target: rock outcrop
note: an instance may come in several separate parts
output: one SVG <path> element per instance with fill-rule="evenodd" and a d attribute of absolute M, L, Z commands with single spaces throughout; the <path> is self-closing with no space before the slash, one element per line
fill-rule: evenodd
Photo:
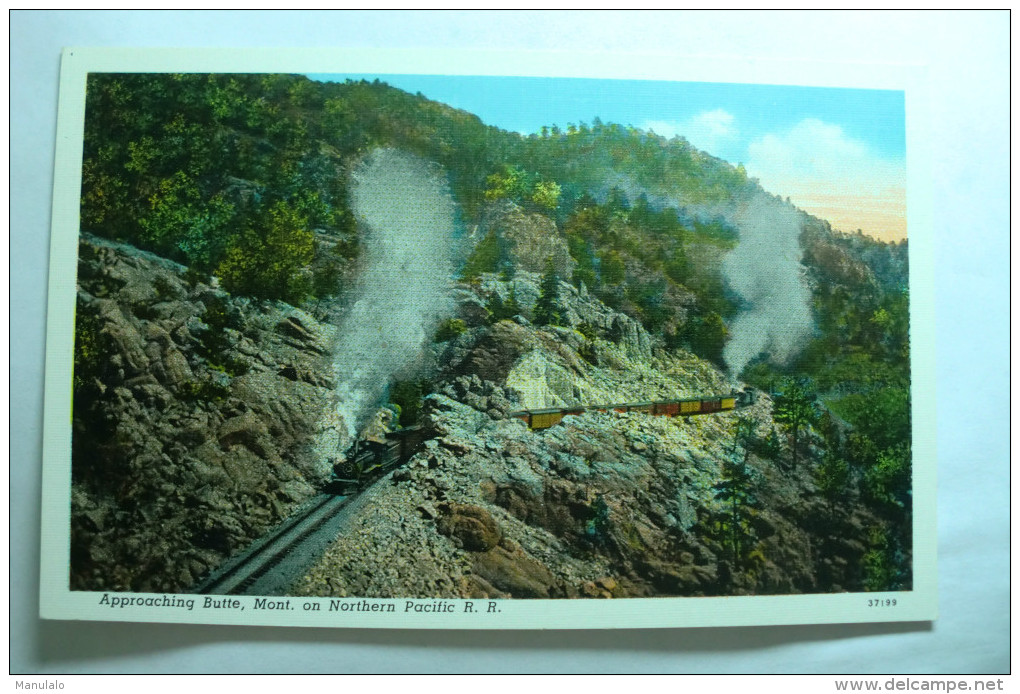
<path fill-rule="evenodd" d="M 429 440 L 407 464 L 365 492 L 367 499 L 347 530 L 314 568 L 291 588 L 294 593 L 313 596 L 583 598 L 799 593 L 853 586 L 864 547 L 837 538 L 858 536 L 868 521 L 857 512 L 838 519 L 818 501 L 810 469 L 790 469 L 772 418 L 772 401 L 765 394 L 749 409 L 685 419 L 612 412 L 569 416 L 552 428 L 537 432 L 503 414 L 508 409 L 666 399 L 729 391 L 733 384 L 706 361 L 657 350 L 643 328 L 594 300 L 563 288 L 565 301 L 589 334 L 566 327 L 533 327 L 524 316 L 470 329 L 446 347 L 440 392 L 426 398 L 423 425 Z M 746 464 L 745 499 L 750 508 L 734 527 L 727 464 L 739 458 Z M 753 452 L 737 445 L 738 429 L 751 426 L 760 445 Z M 475 292 L 507 292 L 510 284 L 486 275 Z M 812 558 L 820 541 L 837 560 L 818 567 Z M 517 296 L 527 296 L 531 277 L 517 273 Z"/>
<path fill-rule="evenodd" d="M 562 424 L 544 432 L 532 432 L 518 420 L 496 419 L 444 396 L 431 396 L 425 425 L 433 437 L 410 463 L 370 490 L 365 509 L 314 569 L 293 588 L 299 594 L 324 596 L 435 597 L 631 597 L 665 595 L 712 595 L 736 592 L 805 592 L 814 586 L 809 535 L 771 510 L 755 519 L 759 550 L 753 566 L 736 570 L 715 544 L 705 540 L 715 518 L 724 511 L 715 494 L 727 442 L 731 440 L 736 414 L 682 421 L 635 414 L 588 414 L 566 418 Z M 806 480 L 798 476 L 768 491 L 771 508 L 794 505 Z M 756 474 L 765 478 L 775 473 L 765 461 L 754 461 Z M 769 404 L 761 403 L 756 414 L 766 418 Z"/>
<path fill-rule="evenodd" d="M 534 431 L 508 415 L 520 409 L 660 400 L 729 392 L 734 384 L 711 364 L 681 351 L 664 351 L 639 323 L 568 284 L 560 285 L 562 326 L 532 325 L 541 276 L 521 269 L 511 278 L 487 275 L 458 289 L 464 330 L 431 349 L 433 393 L 423 403 L 424 446 L 404 465 L 365 491 L 338 541 L 289 592 L 317 596 L 585 598 L 795 593 L 860 588 L 864 531 L 874 522 L 860 504 L 841 516 L 821 501 L 809 467 L 792 468 L 767 395 L 744 410 L 683 419 L 614 412 L 568 416 L 550 430 Z M 80 590 L 181 591 L 262 535 L 316 491 L 348 444 L 345 424 L 336 415 L 335 329 L 292 305 L 235 298 L 181 266 L 130 247 L 88 237 L 82 240 L 79 272 L 73 453 L 71 587 Z M 504 299 L 514 294 L 521 313 L 493 322 L 485 307 L 495 294 Z M 734 511 L 732 468 L 738 458 L 744 466 L 740 512 Z M 391 410 L 383 409 L 369 428 L 377 438 L 393 425 Z M 753 447 L 738 438 L 748 425 L 755 431 Z"/>
<path fill-rule="evenodd" d="M 575 263 L 570 255 L 566 241 L 558 231 L 555 222 L 542 214 L 526 212 L 509 200 L 502 200 L 490 203 L 482 219 L 481 232 L 494 232 L 499 240 L 501 256 L 519 270 L 540 273 L 545 270 L 547 262 L 551 259 L 554 267 L 561 277 L 570 277 Z"/>
<path fill-rule="evenodd" d="M 197 278 L 180 265 L 127 246 L 85 236 L 80 245 L 77 328 L 80 358 L 76 362 L 71 507 L 72 549 L 70 585 L 75 590 L 181 591 L 274 525 L 321 485 L 329 469 L 313 449 L 335 388 L 327 359 L 334 331 L 305 312 L 285 304 L 237 299 L 218 289 L 213 280 Z"/>

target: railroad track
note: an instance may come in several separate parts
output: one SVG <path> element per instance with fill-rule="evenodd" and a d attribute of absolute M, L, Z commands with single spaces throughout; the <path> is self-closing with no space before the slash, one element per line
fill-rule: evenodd
<path fill-rule="evenodd" d="M 294 574 L 309 567 L 335 539 L 347 514 L 340 512 L 352 502 L 352 497 L 326 494 L 318 494 L 269 533 L 253 543 L 245 552 L 230 560 L 193 588 L 191 592 L 200 594 L 271 595 L 286 589 Z"/>
<path fill-rule="evenodd" d="M 334 478 L 326 490 L 307 501 L 275 528 L 249 546 L 245 551 L 229 560 L 193 588 L 190 592 L 201 594 L 271 595 L 284 593 L 293 581 L 307 570 L 336 539 L 348 517 L 363 504 L 362 492 L 412 455 L 419 441 L 419 429 L 415 427 L 388 435 L 385 443 L 366 444 L 359 452 L 357 448 L 349 471 L 353 479 Z"/>
<path fill-rule="evenodd" d="M 385 441 L 366 443 L 360 451 L 356 448 L 351 462 L 346 464 L 341 476 L 335 477 L 328 488 L 337 493 L 320 493 L 308 501 L 278 526 L 212 573 L 190 591 L 199 594 L 235 594 L 272 595 L 285 593 L 295 578 L 303 574 L 337 538 L 347 518 L 364 503 L 363 490 L 410 458 L 422 442 L 422 432 L 419 426 L 388 433 Z M 654 415 L 685 416 L 730 410 L 754 404 L 754 393 L 746 392 L 673 401 L 631 403 L 589 407 L 573 407 L 513 412 L 509 416 L 524 420 L 532 429 L 544 429 L 555 425 L 566 415 L 593 411 L 643 412 Z"/>

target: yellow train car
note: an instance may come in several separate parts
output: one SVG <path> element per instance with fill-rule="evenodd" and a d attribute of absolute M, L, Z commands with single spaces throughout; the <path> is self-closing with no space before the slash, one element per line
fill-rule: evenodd
<path fill-rule="evenodd" d="M 734 391 L 727 395 L 709 396 L 698 399 L 678 400 L 584 406 L 577 406 L 566 408 L 551 408 L 513 412 L 509 416 L 523 420 L 532 429 L 546 429 L 556 425 L 567 415 L 578 415 L 587 411 L 608 412 L 641 412 L 654 415 L 667 416 L 687 416 L 734 410 L 754 404 L 757 395 L 752 388 L 740 392 Z"/>
<path fill-rule="evenodd" d="M 545 410 L 531 410 L 531 420 L 530 425 L 532 429 L 543 429 L 551 427 L 560 422 L 566 414 L 562 410 L 554 409 L 547 409 Z"/>
<path fill-rule="evenodd" d="M 702 406 L 701 408 L 702 402 L 699 400 L 680 401 L 680 414 L 682 415 L 695 414 L 701 412 Z"/>

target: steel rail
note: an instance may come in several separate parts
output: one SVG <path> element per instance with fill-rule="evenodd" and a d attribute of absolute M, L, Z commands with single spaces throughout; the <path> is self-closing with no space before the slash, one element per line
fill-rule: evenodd
<path fill-rule="evenodd" d="M 207 594 L 236 594 L 243 591 L 249 584 L 275 567 L 306 539 L 320 528 L 344 506 L 349 497 L 322 494 L 314 498 L 310 507 L 293 514 L 273 530 L 252 544 L 247 550 L 230 561 L 192 589 L 192 593 Z"/>

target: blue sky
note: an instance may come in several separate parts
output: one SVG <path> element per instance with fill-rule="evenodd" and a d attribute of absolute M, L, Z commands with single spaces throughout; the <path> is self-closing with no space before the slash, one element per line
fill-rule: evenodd
<path fill-rule="evenodd" d="M 566 126 L 594 119 L 653 130 L 664 136 L 682 135 L 699 148 L 734 164 L 741 163 L 771 192 L 781 195 L 849 232 L 859 228 L 883 239 L 905 236 L 905 136 L 903 91 L 892 91 L 736 84 L 559 78 L 354 74 L 350 75 L 309 75 L 319 80 L 379 79 L 399 88 L 474 113 L 486 123 L 526 134 L 536 132 L 544 125 Z"/>

